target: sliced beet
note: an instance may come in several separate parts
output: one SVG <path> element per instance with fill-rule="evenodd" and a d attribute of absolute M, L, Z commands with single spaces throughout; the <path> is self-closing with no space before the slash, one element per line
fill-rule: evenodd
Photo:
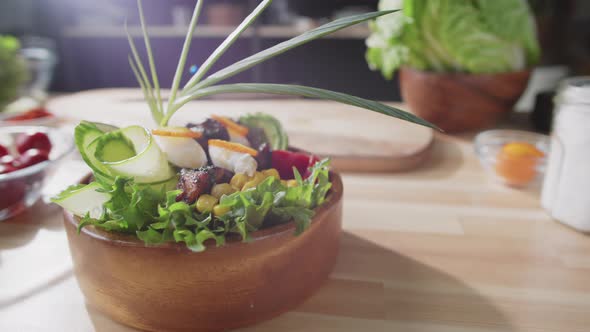
<path fill-rule="evenodd" d="M 262 143 L 258 148 L 258 153 L 256 157 L 255 156 L 258 166 L 257 170 L 263 170 L 271 168 L 272 162 L 272 154 L 269 143 Z"/>
<path fill-rule="evenodd" d="M 209 155 L 208 148 L 208 140 L 213 139 L 217 139 L 229 141 L 230 139 L 229 133 L 227 130 L 220 122 L 213 119 L 209 119 L 199 124 L 195 124 L 189 123 L 186 127 L 194 131 L 202 133 L 202 135 L 200 138 L 196 139 L 197 141 L 205 151 L 207 155 L 209 161 L 211 160 Z"/>

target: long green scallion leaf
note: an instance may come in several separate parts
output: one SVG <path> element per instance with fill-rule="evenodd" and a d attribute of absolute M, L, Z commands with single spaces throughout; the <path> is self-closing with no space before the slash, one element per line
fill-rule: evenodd
<path fill-rule="evenodd" d="M 265 61 L 299 46 L 332 33 L 365 21 L 395 12 L 396 10 L 384 11 L 362 14 L 336 20 L 304 33 L 287 41 L 283 42 L 244 59 L 225 68 L 211 75 L 207 78 L 197 83 L 190 89 L 188 83 L 185 88 L 180 94 L 181 97 L 188 97 L 193 100 L 194 93 L 199 94 L 200 89 L 208 87 L 253 67 Z M 184 103 L 177 103 L 175 102 L 168 110 L 161 123 L 164 127 L 173 115 Z"/>
<path fill-rule="evenodd" d="M 177 95 L 179 86 L 191 41 L 201 8 L 203 0 L 198 0 L 185 41 L 173 82 L 171 98 L 165 113 L 162 107 L 159 84 L 141 6 L 141 0 L 137 0 L 140 11 L 140 18 L 147 50 L 153 82 L 158 97 L 154 96 L 142 65 L 131 37 L 129 36 L 130 43 L 137 67 L 130 61 L 132 68 L 149 103 L 156 103 L 161 107 L 155 112 L 162 115 L 160 122 L 157 116 L 153 118 L 165 127 L 175 112 L 189 101 L 212 95 L 228 93 L 259 93 L 301 96 L 334 101 L 362 108 L 432 128 L 437 128 L 428 122 L 412 114 L 381 103 L 333 91 L 303 86 L 279 84 L 261 84 L 253 83 L 241 84 L 213 85 L 219 82 L 294 48 L 337 31 L 368 20 L 392 13 L 397 11 L 385 11 L 362 14 L 336 20 L 246 58 L 215 73 L 201 81 L 203 77 L 213 65 L 268 6 L 273 0 L 263 0 L 258 6 L 224 41 L 208 58 L 197 72 L 189 81 L 181 93 Z"/>
<path fill-rule="evenodd" d="M 262 12 L 272 3 L 272 0 L 263 0 L 243 21 L 218 47 L 206 60 L 200 67 L 193 77 L 188 81 L 184 88 L 184 90 L 190 89 L 196 85 L 216 62 L 229 48 L 247 28 L 251 26 Z"/>
<path fill-rule="evenodd" d="M 301 96 L 319 99 L 330 100 L 366 109 L 417 124 L 437 129 L 434 125 L 412 114 L 396 108 L 391 107 L 381 103 L 342 93 L 321 89 L 303 86 L 279 84 L 268 84 L 246 83 L 244 84 L 235 84 L 219 85 L 191 91 L 189 96 L 178 98 L 176 107 L 178 108 L 192 100 L 212 95 L 230 93 L 259 93 L 285 95 Z"/>
<path fill-rule="evenodd" d="M 148 90 L 132 58 L 129 55 L 128 60 L 133 72 L 139 84 L 150 109 L 153 119 L 157 122 L 161 121 L 162 115 L 158 110 L 157 106 L 153 97 Z"/>
<path fill-rule="evenodd" d="M 195 28 L 199 18 L 202 6 L 203 0 L 197 0 L 191 21 L 189 25 L 189 29 L 185 38 L 182 50 L 173 81 L 173 84 L 170 92 L 169 103 L 167 109 L 170 110 L 177 95 L 178 90 L 186 62 L 186 59 L 189 51 Z"/>
<path fill-rule="evenodd" d="M 153 92 L 152 84 L 151 84 L 144 67 L 138 52 L 134 41 L 128 29 L 127 23 L 125 23 L 125 29 L 129 45 L 132 52 L 133 58 L 130 58 L 130 63 L 133 70 L 137 71 L 137 75 L 134 71 L 134 73 L 141 86 L 145 86 L 144 95 L 150 107 L 151 112 L 153 117 L 155 121 L 159 122 L 164 115 L 157 106 Z"/>
<path fill-rule="evenodd" d="M 158 78 L 153 55 L 151 45 L 143 12 L 142 0 L 137 0 L 137 3 L 139 12 L 140 22 L 144 38 L 145 46 L 148 57 L 149 66 L 156 95 L 157 104 L 162 114 L 164 113 L 161 95 L 161 91 Z"/>
<path fill-rule="evenodd" d="M 339 19 L 321 26 L 312 30 L 306 32 L 298 36 L 269 48 L 231 65 L 211 75 L 207 78 L 194 86 L 196 89 L 210 86 L 235 75 L 255 66 L 267 60 L 304 44 L 343 29 L 378 17 L 396 12 L 397 10 L 383 11 L 367 13 Z M 183 91 L 182 95 L 186 95 L 189 89 Z"/>

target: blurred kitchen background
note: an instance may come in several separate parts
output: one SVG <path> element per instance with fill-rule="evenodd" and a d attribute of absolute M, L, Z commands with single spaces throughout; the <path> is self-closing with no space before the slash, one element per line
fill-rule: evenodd
<path fill-rule="evenodd" d="M 126 18 L 133 36 L 141 37 L 135 0 L 1 0 L 0 5 L 0 34 L 11 34 L 20 38 L 25 48 L 29 43 L 51 49 L 58 60 L 50 87 L 51 92 L 69 92 L 98 88 L 138 86 L 126 60 L 129 50 L 123 26 Z M 312 43 L 285 54 L 231 79 L 232 82 L 277 82 L 302 84 L 345 92 L 372 99 L 400 101 L 400 96 L 397 78 L 387 82 L 379 73 L 369 70 L 365 58 L 365 40 L 369 33 L 368 25 L 348 29 L 328 38 L 323 42 Z M 590 74 L 590 1 L 578 0 L 529 0 L 537 20 L 543 56 L 536 79 L 539 91 L 545 89 L 538 75 L 550 77 L 552 82 L 563 76 Z M 221 68 L 252 53 L 295 36 L 303 31 L 335 18 L 361 12 L 374 11 L 377 7 L 378 0 L 276 0 L 256 26 L 243 36 L 221 60 L 216 67 Z M 144 3 L 160 78 L 165 87 L 170 84 L 195 0 L 146 0 Z M 256 0 L 215 0 L 206 2 L 189 58 L 189 65 L 198 64 L 227 36 L 257 2 Z M 530 106 L 533 96 L 529 96 L 526 107 Z"/>

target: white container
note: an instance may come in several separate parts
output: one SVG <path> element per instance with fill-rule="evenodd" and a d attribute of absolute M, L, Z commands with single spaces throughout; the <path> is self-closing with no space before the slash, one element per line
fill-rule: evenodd
<path fill-rule="evenodd" d="M 578 77 L 564 81 L 556 98 L 556 105 L 551 138 L 551 145 L 546 174 L 544 181 L 541 201 L 542 205 L 555 220 L 568 225 L 582 232 L 590 232 L 590 77 Z"/>

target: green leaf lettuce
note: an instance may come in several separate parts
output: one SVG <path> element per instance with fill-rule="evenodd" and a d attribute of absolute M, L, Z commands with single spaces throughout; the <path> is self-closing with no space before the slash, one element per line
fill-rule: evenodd
<path fill-rule="evenodd" d="M 379 10 L 398 9 L 402 6 L 404 11 L 377 18 L 371 25 L 372 33 L 367 40 L 368 49 L 366 59 L 372 69 L 381 71 L 385 78 L 391 79 L 395 71 L 404 64 L 422 70 L 441 72 L 493 73 L 519 71 L 538 63 L 540 55 L 533 14 L 525 0 L 439 0 L 435 1 L 419 0 L 405 0 L 401 1 L 381 0 Z"/>

